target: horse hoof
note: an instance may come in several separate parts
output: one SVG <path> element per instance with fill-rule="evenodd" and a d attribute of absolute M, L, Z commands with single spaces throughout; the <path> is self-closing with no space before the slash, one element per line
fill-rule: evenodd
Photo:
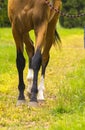
<path fill-rule="evenodd" d="M 28 107 L 38 107 L 38 102 L 29 102 L 28 105 Z"/>
<path fill-rule="evenodd" d="M 26 100 L 18 100 L 16 104 L 16 106 L 26 105 L 24 104 L 26 104 Z"/>

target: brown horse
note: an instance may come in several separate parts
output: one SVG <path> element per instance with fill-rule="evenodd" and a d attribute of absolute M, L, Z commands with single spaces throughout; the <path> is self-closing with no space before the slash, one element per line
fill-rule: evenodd
<path fill-rule="evenodd" d="M 51 47 L 55 40 L 55 32 L 56 24 L 58 20 L 59 16 L 59 14 L 56 14 L 55 11 L 50 9 L 46 2 L 47 0 L 8 0 L 8 15 L 11 23 L 13 35 L 16 45 L 17 56 L 16 59 L 16 64 L 18 72 L 19 79 L 19 83 L 18 87 L 19 91 L 19 95 L 17 105 L 19 105 L 22 103 L 24 103 L 25 99 L 24 92 L 25 86 L 23 78 L 23 72 L 25 65 L 25 59 L 23 55 L 24 48 L 24 44 L 25 44 L 27 53 L 29 57 L 29 69 L 27 78 L 29 82 L 29 87 L 28 91 L 30 95 L 30 100 L 29 105 L 33 106 L 37 106 L 38 104 L 38 100 L 44 100 L 43 89 L 44 91 L 44 82 L 46 66 L 47 66 L 49 59 L 49 51 Z M 61 0 L 51 0 L 52 5 L 55 7 L 57 7 L 58 10 L 60 10 L 61 4 Z M 35 46 L 34 48 L 33 42 L 30 37 L 29 35 L 29 31 L 31 30 L 34 29 L 35 37 Z M 41 79 L 41 81 L 39 87 L 37 87 L 38 78 L 38 74 L 41 65 L 42 66 Z M 58 34 L 57 36 L 57 40 L 59 40 Z M 50 1 L 50 0 L 47 1 L 51 2 Z"/>

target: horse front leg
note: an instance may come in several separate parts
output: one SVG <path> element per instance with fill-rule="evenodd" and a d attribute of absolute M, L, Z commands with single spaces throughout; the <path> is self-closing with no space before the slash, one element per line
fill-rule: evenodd
<path fill-rule="evenodd" d="M 22 36 L 16 28 L 15 26 L 12 26 L 12 30 L 14 39 L 15 41 L 17 53 L 16 62 L 16 64 L 18 72 L 19 84 L 18 83 L 19 94 L 17 104 L 16 103 L 17 106 L 23 104 L 21 103 L 25 103 L 25 99 L 24 92 L 25 86 L 23 78 L 23 72 L 25 65 L 25 59 L 23 55 L 23 40 Z"/>
<path fill-rule="evenodd" d="M 31 91 L 31 95 L 30 99 L 29 106 L 34 106 L 34 107 L 38 105 L 37 96 L 38 90 L 37 86 L 38 82 L 38 74 L 41 64 L 42 58 L 40 50 L 37 50 L 35 54 L 32 59 L 32 67 L 34 72 L 33 83 Z"/>
<path fill-rule="evenodd" d="M 34 74 L 33 81 L 32 90 L 31 88 L 31 93 L 30 104 L 29 102 L 30 106 L 32 106 L 36 104 L 37 105 L 38 105 L 37 102 L 38 104 L 37 96 L 38 90 L 38 86 L 37 88 L 38 84 L 38 74 L 42 61 L 42 54 L 41 53 L 43 45 L 44 46 L 46 34 L 47 28 L 47 21 L 43 21 L 45 22 L 41 23 L 41 27 L 39 23 L 39 25 L 35 23 L 35 31 L 34 29 L 36 38 L 35 47 L 35 53 L 32 59 L 32 66 Z"/>
<path fill-rule="evenodd" d="M 23 72 L 25 65 L 25 59 L 22 52 L 21 51 L 17 51 L 17 57 L 16 62 L 18 73 L 19 79 L 19 83 L 18 87 L 19 91 L 19 95 L 17 103 L 17 106 L 23 104 L 21 103 L 25 103 L 25 98 L 24 93 L 25 85 L 23 79 Z"/>

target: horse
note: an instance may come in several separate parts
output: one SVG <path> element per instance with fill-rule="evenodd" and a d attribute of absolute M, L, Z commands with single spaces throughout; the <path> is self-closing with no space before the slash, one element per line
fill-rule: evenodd
<path fill-rule="evenodd" d="M 44 95 L 44 86 L 45 74 L 46 68 L 48 64 L 50 56 L 49 52 L 53 43 L 55 42 L 55 35 L 57 36 L 57 40 L 59 43 L 59 36 L 56 30 L 56 25 L 58 21 L 59 17 L 59 13 L 55 13 L 55 11 L 51 9 L 50 8 L 47 3 L 47 2 L 51 2 L 51 3 L 55 9 L 56 8 L 56 6 L 59 11 L 61 8 L 61 0 L 17 0 L 8 0 L 8 16 L 11 24 L 13 37 L 15 42 L 16 48 L 16 66 L 17 68 L 19 81 L 18 86 L 19 94 L 17 102 L 17 105 L 22 105 L 20 104 L 25 103 L 25 94 L 24 96 L 25 85 L 23 77 L 23 73 L 25 66 L 25 58 L 23 54 L 24 50 L 24 46 L 26 49 L 26 53 L 27 51 L 29 65 L 28 66 L 28 70 L 27 79 L 29 83 L 28 89 L 29 97 L 30 97 L 29 106 L 38 106 L 38 102 L 39 100 L 41 101 L 45 100 Z M 32 30 L 34 30 L 35 38 L 35 45 L 31 39 L 29 33 Z M 41 67 L 42 67 L 40 84 L 38 87 L 38 75 L 40 68 Z"/>

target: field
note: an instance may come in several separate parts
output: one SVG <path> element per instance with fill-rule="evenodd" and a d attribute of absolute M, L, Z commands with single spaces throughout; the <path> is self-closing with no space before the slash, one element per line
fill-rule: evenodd
<path fill-rule="evenodd" d="M 22 106 L 16 107 L 16 103 L 18 94 L 17 84 L 18 86 L 18 78 L 16 66 L 15 62 L 16 60 L 16 50 L 13 38 L 11 33 L 11 29 L 10 28 L 6 28 L 0 29 L 0 130 L 84 130 L 85 128 L 85 59 L 84 38 L 84 34 L 83 29 L 78 28 L 76 29 L 66 29 L 62 28 L 59 26 L 58 28 L 59 32 L 62 42 L 62 47 L 60 50 L 56 47 L 53 46 L 50 52 L 50 61 L 48 67 L 47 67 L 45 83 L 46 88 L 45 89 L 45 96 L 46 100 L 41 107 L 37 108 L 29 108 L 27 104 Z M 28 64 L 27 55 L 25 51 L 24 53 L 26 60 L 26 64 L 27 62 L 24 72 L 24 78 L 27 89 L 27 82 L 26 77 L 28 69 Z M 34 36 L 32 31 L 31 36 L 34 41 Z M 29 100 L 26 96 L 27 102 L 29 102 Z M 26 90 L 25 93 L 26 95 Z"/>

